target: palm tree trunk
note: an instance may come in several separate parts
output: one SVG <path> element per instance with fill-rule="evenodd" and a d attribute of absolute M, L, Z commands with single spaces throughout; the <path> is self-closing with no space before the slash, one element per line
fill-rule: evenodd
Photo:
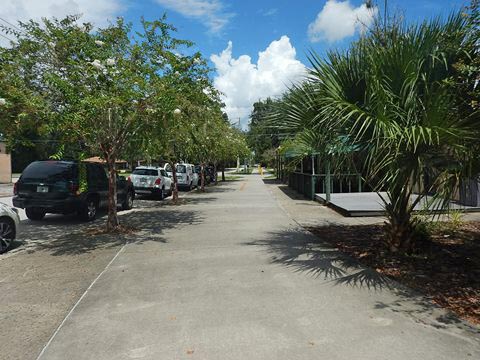
<path fill-rule="evenodd" d="M 409 183 L 399 187 L 395 187 L 392 191 L 388 193 L 388 197 L 389 203 L 384 204 L 387 215 L 388 222 L 386 225 L 386 242 L 388 247 L 391 252 L 397 252 L 408 253 L 412 252 L 415 245 L 416 235 L 416 228 L 412 218 L 413 207 L 410 199 L 412 191 L 411 186 Z"/>

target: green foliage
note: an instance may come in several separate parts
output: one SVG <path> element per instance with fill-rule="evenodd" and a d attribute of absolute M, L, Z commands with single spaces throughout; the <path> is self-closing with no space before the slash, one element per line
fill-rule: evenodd
<path fill-rule="evenodd" d="M 261 157 L 261 162 L 266 165 L 264 166 L 270 167 L 274 167 L 276 163 L 277 149 L 275 148 L 271 148 L 264 151 Z"/>
<path fill-rule="evenodd" d="M 79 179 L 79 192 L 82 193 L 87 192 L 88 190 L 87 171 L 87 167 L 85 163 L 81 162 L 80 161 L 78 165 Z"/>
<path fill-rule="evenodd" d="M 277 126 L 272 126 L 270 119 L 275 115 L 276 102 L 269 98 L 265 99 L 267 100 L 255 102 L 253 106 L 254 108 L 250 117 L 251 120 L 249 130 L 246 136 L 248 145 L 255 154 L 254 161 L 260 162 L 265 151 L 272 148 L 277 148 L 280 144 L 280 140 L 281 136 L 280 131 Z"/>
<path fill-rule="evenodd" d="M 50 154 L 55 158 L 73 157 L 79 159 L 88 154 L 102 156 L 108 164 L 110 181 L 110 195 L 109 226 L 116 227 L 115 160 L 122 156 L 129 160 L 144 159 L 168 160 L 173 163 L 182 160 L 223 161 L 247 152 L 244 139 L 229 127 L 221 110 L 223 105 L 208 76 L 210 70 L 199 52 L 187 56 L 180 53 L 193 45 L 191 41 L 174 38 L 175 27 L 167 23 L 165 17 L 152 21 L 141 20 L 140 30 L 132 31 L 132 25 L 119 18 L 107 27 L 94 30 L 90 23 L 79 24 L 79 16 L 69 16 L 64 19 L 43 19 L 41 23 L 33 21 L 18 24 L 19 29 L 1 29 L 16 39 L 11 48 L 0 48 L 0 93 L 8 103 L 0 108 L 0 133 L 6 137 L 10 148 L 35 145 L 31 140 L 32 136 L 51 142 Z M 181 109 L 181 114 L 174 115 L 174 109 Z"/>
<path fill-rule="evenodd" d="M 466 17 L 459 13 L 451 16 L 445 21 L 434 20 L 418 25 L 389 24 L 385 27 L 375 27 L 345 52 L 330 52 L 326 61 L 312 51 L 310 55 L 311 68 L 308 81 L 291 88 L 277 107 L 277 115 L 274 121 L 279 129 L 295 132 L 295 136 L 281 147 L 298 159 L 316 150 L 333 161 L 333 171 L 337 172 L 347 163 L 356 166 L 375 190 L 387 190 L 388 197 L 384 200 L 388 222 L 386 226 L 389 248 L 393 251 L 410 251 L 423 231 L 412 216 L 415 206 L 426 199 L 427 194 L 435 193 L 432 208 L 446 208 L 460 178 L 468 174 L 476 166 L 480 142 L 479 112 L 471 107 L 462 106 L 464 91 L 451 86 L 451 79 L 456 73 L 458 64 L 467 59 L 478 59 L 478 38 L 472 43 L 474 29 Z M 473 87 L 474 82 L 470 77 L 466 86 Z"/>

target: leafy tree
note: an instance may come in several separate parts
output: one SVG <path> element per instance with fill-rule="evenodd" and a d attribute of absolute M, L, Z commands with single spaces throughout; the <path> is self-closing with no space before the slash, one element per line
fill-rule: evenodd
<path fill-rule="evenodd" d="M 130 141 L 145 139 L 152 123 L 163 117 L 170 109 L 159 93 L 160 88 L 172 85 L 165 79 L 171 78 L 177 48 L 191 43 L 173 38 L 169 34 L 176 29 L 165 22 L 165 18 L 151 22 L 142 21 L 142 30 L 132 34 L 131 25 L 120 19 L 106 28 L 92 31 L 92 25 L 87 23 L 79 26 L 77 16 L 70 16 L 64 19 L 43 20 L 42 24 L 33 21 L 19 24 L 21 31 L 14 33 L 18 42 L 10 49 L 3 49 L 1 54 L 8 59 L 8 66 L 24 78 L 23 83 L 38 101 L 47 108 L 48 120 L 46 126 L 52 132 L 58 133 L 63 144 L 68 145 L 81 143 L 82 147 L 101 154 L 107 163 L 109 179 L 109 206 L 107 229 L 112 230 L 118 226 L 116 195 L 116 179 L 115 162 Z M 10 118 L 15 119 L 17 115 L 10 109 Z M 18 85 L 18 92 L 23 89 Z"/>
<path fill-rule="evenodd" d="M 250 127 L 247 133 L 247 140 L 249 147 L 255 152 L 255 161 L 259 163 L 262 159 L 262 156 L 265 151 L 272 148 L 277 148 L 280 144 L 281 137 L 279 133 L 279 129 L 271 124 L 270 120 L 273 115 L 274 117 L 277 102 L 269 98 L 265 99 L 267 100 L 255 102 L 253 106 L 254 108 L 250 117 Z"/>

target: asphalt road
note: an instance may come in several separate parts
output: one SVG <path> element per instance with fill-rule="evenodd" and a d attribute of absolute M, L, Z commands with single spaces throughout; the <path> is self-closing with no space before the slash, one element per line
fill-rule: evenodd
<path fill-rule="evenodd" d="M 112 258 L 64 317 L 38 357 L 43 360 L 64 359 L 206 359 L 210 360 L 269 359 L 276 360 L 309 359 L 480 359 L 480 334 L 452 317 L 439 316 L 435 308 L 419 303 L 419 298 L 403 288 L 385 288 L 385 282 L 372 272 L 350 264 L 333 249 L 325 247 L 317 238 L 299 227 L 257 174 L 215 188 L 204 194 L 190 194 L 181 206 L 163 206 L 147 203 L 135 212 L 125 215 L 124 221 L 141 223 L 142 231 L 122 246 L 116 246 Z"/>

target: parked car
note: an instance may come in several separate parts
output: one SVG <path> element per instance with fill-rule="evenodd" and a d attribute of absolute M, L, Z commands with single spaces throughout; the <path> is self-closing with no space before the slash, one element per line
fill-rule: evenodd
<path fill-rule="evenodd" d="M 202 185 L 201 184 L 201 165 L 195 165 L 194 168 L 194 173 L 196 173 L 198 177 L 197 187 L 198 186 Z M 208 184 L 206 180 L 206 177 L 205 179 L 205 185 L 207 185 Z"/>
<path fill-rule="evenodd" d="M 211 183 L 215 182 L 216 178 L 216 174 L 214 170 L 214 167 L 210 165 L 209 165 L 205 167 L 205 175 L 206 181 L 209 183 Z"/>
<path fill-rule="evenodd" d="M 194 187 L 198 187 L 200 185 L 201 181 L 201 175 L 199 171 L 197 171 L 197 169 L 195 165 L 190 165 L 192 166 L 193 178 L 193 185 Z"/>
<path fill-rule="evenodd" d="M 163 200 L 167 196 L 171 195 L 172 191 L 172 180 L 165 170 L 161 168 L 141 166 L 136 168 L 131 174 L 130 178 L 135 190 L 135 194 L 151 194 L 159 196 L 159 198 Z"/>
<path fill-rule="evenodd" d="M 1 254 L 7 251 L 11 248 L 12 244 L 16 237 L 18 230 L 20 219 L 16 209 L 2 203 L 0 203 L 0 254 Z"/>
<path fill-rule="evenodd" d="M 194 174 L 193 170 L 194 166 L 190 164 L 181 163 L 183 164 L 177 164 L 176 167 L 177 181 L 179 188 L 190 189 L 190 191 L 194 187 L 198 185 L 198 174 Z"/>
<path fill-rule="evenodd" d="M 211 183 L 212 182 L 212 178 L 211 173 L 209 169 L 209 166 L 205 166 L 204 169 L 204 175 L 205 185 L 207 185 Z M 195 165 L 195 170 L 198 175 L 198 186 L 200 186 L 201 182 L 201 165 Z"/>
<path fill-rule="evenodd" d="M 42 220 L 46 213 L 65 214 L 77 213 L 84 221 L 91 221 L 95 219 L 98 209 L 108 207 L 108 180 L 105 170 L 102 165 L 95 163 L 67 161 L 36 161 L 27 166 L 14 187 L 13 206 L 25 209 L 27 217 L 32 220 Z M 132 185 L 123 177 L 117 176 L 117 200 L 123 210 L 132 209 L 135 192 Z M 84 182 L 78 179 L 84 177 Z"/>
<path fill-rule="evenodd" d="M 168 163 L 166 163 L 163 168 L 167 173 L 170 178 L 172 178 L 173 174 L 172 168 L 170 164 Z"/>

